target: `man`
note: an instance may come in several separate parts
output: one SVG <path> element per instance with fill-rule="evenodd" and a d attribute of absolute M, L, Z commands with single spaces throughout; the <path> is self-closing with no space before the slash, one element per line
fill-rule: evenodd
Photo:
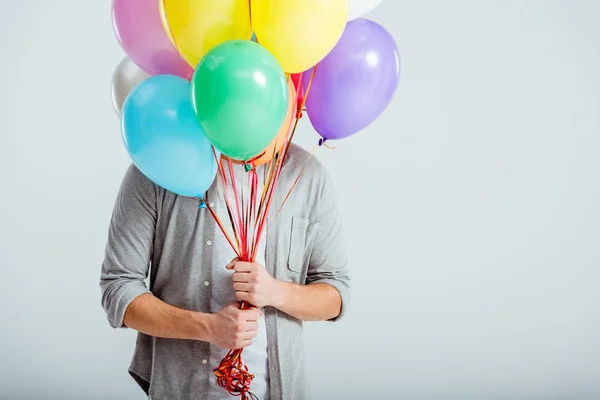
<path fill-rule="evenodd" d="M 250 390 L 261 400 L 297 400 L 306 398 L 306 391 L 301 333 L 303 321 L 337 321 L 345 314 L 349 295 L 349 278 L 341 223 L 331 179 L 320 163 L 299 147 L 291 145 L 275 191 L 266 231 L 255 263 L 232 261 L 234 253 L 206 208 L 199 208 L 197 199 L 182 197 L 165 190 L 148 180 L 135 166 L 131 166 L 124 177 L 113 211 L 101 276 L 102 303 L 113 328 L 131 328 L 139 332 L 129 373 L 152 400 L 231 399 L 231 395 L 217 384 L 213 371 L 230 348 L 244 348 L 242 356 L 254 378 Z M 222 182 L 218 176 L 207 193 L 207 202 L 227 222 Z M 306 169 L 278 216 L 279 208 L 301 169 L 306 163 Z M 238 185 L 247 180 L 241 167 L 235 169 Z M 249 301 L 254 307 L 241 312 L 238 301 Z M 266 166 L 259 166 L 256 173 L 264 180 Z M 149 276 L 149 288 L 144 282 Z"/>

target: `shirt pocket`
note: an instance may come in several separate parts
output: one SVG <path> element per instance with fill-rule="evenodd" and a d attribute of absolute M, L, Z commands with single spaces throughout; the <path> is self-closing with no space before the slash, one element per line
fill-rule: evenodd
<path fill-rule="evenodd" d="M 298 279 L 300 284 L 306 276 L 311 245 L 314 238 L 316 224 L 305 218 L 293 216 L 291 222 L 291 228 L 289 250 L 287 264 L 289 271 L 299 274 Z"/>

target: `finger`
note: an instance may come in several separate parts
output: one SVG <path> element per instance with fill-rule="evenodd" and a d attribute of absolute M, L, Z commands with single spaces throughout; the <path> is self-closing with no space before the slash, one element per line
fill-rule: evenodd
<path fill-rule="evenodd" d="M 239 308 L 235 304 L 231 304 L 226 307 L 223 309 L 225 315 L 234 316 Z"/>
<path fill-rule="evenodd" d="M 252 288 L 252 285 L 248 283 L 238 282 L 234 282 L 233 285 L 234 290 L 237 291 L 246 292 L 250 292 Z"/>
<path fill-rule="evenodd" d="M 238 348 L 244 348 L 250 346 L 252 344 L 252 340 L 250 338 L 249 340 L 245 340 L 240 343 L 240 347 Z"/>
<path fill-rule="evenodd" d="M 235 301 L 226 307 L 224 311 L 225 315 L 232 316 L 230 317 L 235 317 L 241 312 L 240 308 L 241 304 L 239 301 Z"/>
<path fill-rule="evenodd" d="M 251 301 L 251 297 L 250 293 L 241 291 L 236 291 L 235 294 L 236 299 L 240 301 L 244 301 L 249 303 L 253 303 Z M 249 311 L 247 310 L 243 312 L 247 313 Z"/>
<path fill-rule="evenodd" d="M 236 282 L 247 283 L 251 282 L 252 278 L 254 274 L 250 272 L 235 272 L 232 276 L 233 281 Z"/>
<path fill-rule="evenodd" d="M 253 332 L 257 331 L 258 327 L 258 321 L 249 321 L 251 322 L 246 322 L 245 327 L 246 331 L 249 332 Z"/>
<path fill-rule="evenodd" d="M 257 270 L 257 264 L 245 262 L 239 262 L 235 263 L 234 268 L 236 272 L 252 272 Z"/>
<path fill-rule="evenodd" d="M 249 318 L 249 320 L 256 320 L 260 319 L 260 317 L 264 315 L 264 313 L 262 309 L 258 308 L 252 304 L 249 300 L 239 300 L 241 301 L 245 301 L 250 304 L 248 309 L 242 311 L 238 310 L 242 316 L 242 318 L 240 319 Z M 252 296 L 246 297 L 245 292 L 240 292 L 240 297 L 248 298 Z M 237 298 L 237 294 L 236 292 L 236 296 Z"/>
<path fill-rule="evenodd" d="M 242 311 L 242 319 L 248 322 L 258 321 L 260 318 L 262 314 L 256 309 L 248 309 L 250 310 L 246 310 Z"/>
<path fill-rule="evenodd" d="M 251 305 L 251 307 L 247 310 L 253 310 L 257 312 L 258 312 L 259 316 L 262 316 L 264 314 L 262 310 L 263 309 L 258 308 L 255 306 Z"/>
<path fill-rule="evenodd" d="M 254 308 L 254 309 L 250 311 L 254 313 L 255 313 L 256 317 L 254 318 L 259 319 L 260 319 L 260 318 L 263 314 L 263 313 L 260 309 L 256 308 Z"/>
<path fill-rule="evenodd" d="M 234 268 L 234 265 L 240 260 L 237 257 L 233 259 L 230 263 L 226 265 L 226 269 L 230 270 Z"/>
<path fill-rule="evenodd" d="M 253 309 L 246 310 L 247 316 L 246 315 L 247 321 L 258 321 L 261 317 L 264 314 L 260 310 L 254 307 Z"/>
<path fill-rule="evenodd" d="M 250 330 L 252 331 L 248 331 L 244 332 L 241 338 L 243 340 L 251 340 L 258 335 L 256 330 Z"/>

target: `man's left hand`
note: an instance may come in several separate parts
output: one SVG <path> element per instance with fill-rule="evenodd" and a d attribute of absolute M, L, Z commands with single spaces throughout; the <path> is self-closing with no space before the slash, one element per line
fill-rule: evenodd
<path fill-rule="evenodd" d="M 235 292 L 236 300 L 248 302 L 258 308 L 269 306 L 275 306 L 279 293 L 279 282 L 268 273 L 264 266 L 259 264 L 239 261 L 235 259 L 225 268 L 236 271 L 232 275 L 233 281 L 233 285 Z"/>

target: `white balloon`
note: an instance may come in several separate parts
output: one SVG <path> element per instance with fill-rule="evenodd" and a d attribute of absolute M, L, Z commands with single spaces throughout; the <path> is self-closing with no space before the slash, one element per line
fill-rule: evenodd
<path fill-rule="evenodd" d="M 360 17 L 369 12 L 381 4 L 383 0 L 348 0 L 348 21 L 350 21 Z"/>
<path fill-rule="evenodd" d="M 126 56 L 118 65 L 113 73 L 111 89 L 113 106 L 116 113 L 120 116 L 122 107 L 125 100 L 134 87 L 135 87 L 143 81 L 151 76 L 135 64 Z"/>

